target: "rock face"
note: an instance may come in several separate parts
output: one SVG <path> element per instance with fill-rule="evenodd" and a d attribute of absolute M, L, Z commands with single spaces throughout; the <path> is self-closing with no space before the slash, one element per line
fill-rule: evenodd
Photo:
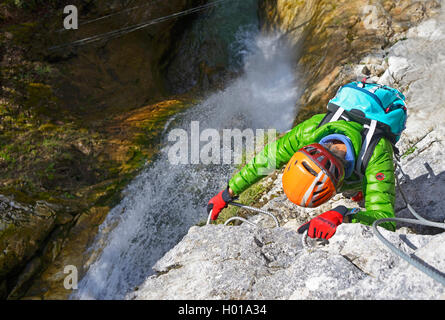
<path fill-rule="evenodd" d="M 58 214 L 55 207 L 43 201 L 37 202 L 34 206 L 21 204 L 9 198 L 0 195 L 0 248 L 3 250 L 0 254 L 0 297 L 6 298 L 8 292 L 14 294 L 14 290 L 16 290 L 34 274 L 41 265 L 40 259 L 32 259 L 39 250 L 43 251 L 40 255 L 42 260 L 48 258 L 47 254 L 53 244 L 47 241 L 47 239 L 56 226 L 65 224 L 73 219 L 72 215 L 61 213 Z"/>
<path fill-rule="evenodd" d="M 338 87 L 347 81 L 351 80 L 351 66 L 358 63 L 366 54 L 389 47 L 398 40 L 405 38 L 407 29 L 437 13 L 440 6 L 438 1 L 432 0 L 424 1 L 408 0 L 388 1 L 384 0 L 374 1 L 363 0 L 355 1 L 335 1 L 315 0 L 307 1 L 263 0 L 261 14 L 262 20 L 266 30 L 277 30 L 285 34 L 287 39 L 295 46 L 295 58 L 304 77 L 305 90 L 300 99 L 301 108 L 296 123 L 312 114 L 325 111 L 326 101 L 334 95 Z"/>
<path fill-rule="evenodd" d="M 0 8 L 1 34 L 0 65 L 2 113 L 0 124 L 1 144 L 0 169 L 0 184 L 7 197 L 0 195 L 0 298 L 16 299 L 24 296 L 34 280 L 50 265 L 46 281 L 39 279 L 28 295 L 62 299 L 69 295 L 62 286 L 66 262 L 84 265 L 88 257 L 82 254 L 96 233 L 97 229 L 126 180 L 142 166 L 146 155 L 155 153 L 157 149 L 156 139 L 165 122 L 163 118 L 182 107 L 183 103 L 152 103 L 142 108 L 147 102 L 165 98 L 164 73 L 172 50 L 186 25 L 193 18 L 171 19 L 134 33 L 81 47 L 68 47 L 53 51 L 48 48 L 176 13 L 207 2 L 199 0 L 178 0 L 150 3 L 143 1 L 74 1 L 70 3 L 78 6 L 80 23 L 79 30 L 61 30 L 63 5 L 56 1 L 46 4 L 2 3 Z M 8 153 L 3 151 L 22 145 L 34 147 Z M 60 198 L 56 194 L 64 188 L 73 188 Z M 25 71 L 35 64 L 40 75 Z M 34 118 L 33 109 L 40 109 L 42 117 Z M 67 108 L 55 109 L 56 101 Z M 38 166 L 46 167 L 46 161 L 49 169 L 39 172 Z M 37 177 L 38 186 L 34 183 L 27 177 Z M 31 112 L 22 118 L 21 109 Z M 52 284 L 56 289 L 53 295 L 49 292 Z M 18 167 L 9 166 L 6 157 Z M 26 183 L 15 183 L 25 176 Z M 27 99 L 17 99 L 24 93 Z M 42 145 L 55 147 L 46 150 Z M 101 171 L 92 169 L 97 164 Z M 11 96 L 8 92 L 21 92 Z M 48 201 L 34 201 L 42 198 Z"/>
<path fill-rule="evenodd" d="M 359 224 L 351 225 L 344 224 L 340 226 L 336 234 L 327 246 L 320 246 L 307 249 L 303 247 L 301 237 L 291 228 L 256 229 L 250 226 L 228 227 L 219 226 L 193 227 L 185 238 L 153 267 L 160 274 L 148 278 L 144 284 L 127 298 L 134 299 L 349 299 L 445 299 L 445 288 L 391 253 L 374 236 L 369 228 Z M 416 252 L 416 256 L 427 261 L 440 269 L 445 268 L 445 252 L 441 247 L 441 242 L 445 240 L 445 233 L 434 236 L 408 235 L 393 233 L 381 230 L 385 237 L 404 250 Z"/>
<path fill-rule="evenodd" d="M 156 100 L 160 100 L 169 93 L 165 83 L 164 70 L 171 58 L 171 53 L 186 26 L 189 20 L 185 19 L 170 19 L 132 33 L 106 41 L 102 41 L 78 48 L 70 47 L 52 52 L 49 58 L 56 61 L 61 61 L 58 66 L 61 70 L 59 79 L 58 90 L 62 99 L 73 112 L 90 113 L 96 111 L 102 114 L 104 109 L 121 110 L 128 110 L 128 106 L 140 106 Z M 79 19 L 90 21 L 111 13 L 122 12 L 109 18 L 89 24 L 80 25 L 79 29 L 74 33 L 65 32 L 54 45 L 62 45 L 69 42 L 114 31 L 122 28 L 141 24 L 154 19 L 158 19 L 203 4 L 205 0 L 175 0 L 166 2 L 150 3 L 139 0 L 124 4 L 118 1 L 99 1 L 86 5 L 78 5 L 89 15 L 81 14 Z"/>
<path fill-rule="evenodd" d="M 38 248 L 38 243 L 44 239 L 55 224 L 56 215 L 53 209 L 43 203 L 37 204 L 35 208 L 30 207 L 26 207 L 11 200 L 3 196 L 0 196 L 0 206 L 2 219 L 1 222 L 1 241 L 3 250 L 0 259 L 1 272 L 0 277 L 3 277 L 25 260 L 33 255 Z"/>
<path fill-rule="evenodd" d="M 342 204 L 352 208 L 361 206 L 338 194 L 329 203 L 312 210 L 299 208 L 288 201 L 281 190 L 281 177 L 279 173 L 271 189 L 261 199 L 265 204 L 262 209 L 274 211 L 283 226 L 275 229 L 270 218 L 263 216 L 254 216 L 249 219 L 258 224 L 259 228 L 243 224 L 239 226 L 217 226 L 193 227 L 180 243 L 163 257 L 154 267 L 157 274 L 146 279 L 139 289 L 128 296 L 129 299 L 427 299 L 445 299 L 445 287 L 395 255 L 374 235 L 371 227 L 358 224 L 342 224 L 327 244 L 313 243 L 310 248 L 303 247 L 301 235 L 297 234 L 296 228 L 309 219 L 334 206 Z M 397 43 L 391 46 L 376 46 L 353 63 L 339 65 L 340 78 L 334 77 L 323 85 L 336 83 L 341 80 L 369 76 L 372 80 L 402 89 L 408 100 L 408 122 L 398 146 L 400 150 L 403 175 L 399 172 L 402 187 L 397 189 L 396 216 L 413 218 L 402 198 L 401 189 L 413 208 L 429 220 L 441 222 L 445 220 L 443 192 L 445 188 L 445 168 L 444 153 L 445 141 L 443 81 L 443 53 L 445 49 L 445 21 L 443 13 L 408 29 L 411 22 L 418 22 L 437 3 L 429 1 L 400 1 L 394 6 L 387 1 L 379 1 L 375 8 L 391 13 L 392 24 L 370 11 L 361 15 L 359 22 L 389 26 L 379 31 L 386 40 L 400 31 Z M 396 233 L 379 228 L 382 235 L 401 250 L 416 257 L 443 273 L 445 269 L 445 233 L 441 229 L 398 224 Z M 274 10 L 274 23 L 288 26 L 289 33 L 305 17 L 314 14 L 313 10 L 330 7 L 321 5 L 324 1 L 311 1 L 304 7 L 308 12 L 291 11 L 301 2 L 277 1 L 277 8 L 272 8 L 272 2 L 264 1 L 265 5 Z M 307 91 L 315 92 L 314 80 L 329 74 L 334 66 L 324 60 L 320 64 L 321 73 L 311 74 Z M 333 48 L 332 42 L 324 47 L 304 48 L 302 57 Z M 280 4 L 291 12 L 284 17 L 277 14 Z M 326 103 L 327 91 L 315 98 Z M 304 106 L 315 101 L 306 95 Z M 404 12 L 411 12 L 410 19 L 402 18 Z"/>

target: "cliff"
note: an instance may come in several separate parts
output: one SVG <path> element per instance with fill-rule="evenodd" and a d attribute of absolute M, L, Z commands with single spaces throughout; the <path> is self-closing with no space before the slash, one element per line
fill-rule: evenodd
<path fill-rule="evenodd" d="M 282 227 L 274 228 L 270 217 L 252 216 L 250 220 L 258 224 L 259 228 L 243 224 L 236 226 L 211 225 L 191 228 L 186 236 L 154 266 L 155 275 L 148 277 L 142 285 L 129 295 L 128 299 L 445 299 L 445 287 L 396 256 L 376 238 L 371 228 L 360 224 L 342 224 L 327 244 L 314 243 L 310 248 L 304 247 L 296 228 L 310 218 L 340 203 L 353 208 L 362 206 L 338 194 L 328 203 L 313 210 L 299 208 L 288 201 L 282 192 L 280 174 L 265 179 L 264 183 L 272 183 L 270 190 L 264 193 L 260 201 L 263 209 L 273 211 L 279 219 Z M 310 1 L 302 7 L 300 2 L 264 1 L 269 23 L 267 27 L 282 28 L 290 33 L 289 40 L 299 49 L 295 56 L 308 81 L 301 102 L 301 110 L 307 110 L 307 114 L 319 111 L 343 81 L 369 76 L 372 80 L 400 88 L 407 96 L 409 114 L 407 128 L 398 144 L 404 176 L 400 175 L 401 189 L 397 187 L 396 216 L 412 218 L 400 194 L 402 189 L 413 208 L 429 220 L 441 222 L 445 221 L 444 202 L 441 190 L 445 189 L 445 163 L 443 159 L 445 143 L 444 99 L 441 85 L 444 81 L 442 52 L 445 48 L 445 22 L 443 13 L 432 13 L 432 8 L 438 9 L 438 3 L 433 1 L 358 1 L 348 5 L 340 0 L 338 6 L 320 1 Z M 395 233 L 379 228 L 383 235 L 397 247 L 441 271 L 445 271 L 445 251 L 442 245 L 445 235 L 441 229 L 399 224 Z M 306 24 L 305 31 L 294 31 L 308 17 L 312 17 Z M 337 18 L 340 28 L 334 28 L 329 24 Z M 346 5 L 344 13 L 340 7 L 340 3 Z M 348 30 L 353 33 L 342 34 L 342 30 Z M 369 43 L 361 44 L 364 36 Z M 360 51 L 352 50 L 356 43 Z M 323 59 L 314 58 L 322 53 Z"/>

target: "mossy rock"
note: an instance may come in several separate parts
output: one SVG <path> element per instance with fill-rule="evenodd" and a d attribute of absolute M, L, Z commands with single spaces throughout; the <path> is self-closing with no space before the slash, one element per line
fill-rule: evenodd
<path fill-rule="evenodd" d="M 33 256 L 55 225 L 56 215 L 55 211 L 50 206 L 43 202 L 38 202 L 33 206 L 21 205 L 12 199 L 1 196 L 0 201 L 0 250 L 3 254 L 0 257 L 0 279 L 4 278 L 8 274 L 16 271 L 29 259 Z"/>

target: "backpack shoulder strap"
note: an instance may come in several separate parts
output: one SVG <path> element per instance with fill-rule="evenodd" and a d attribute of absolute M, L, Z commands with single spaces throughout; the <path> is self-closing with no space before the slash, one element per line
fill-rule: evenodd
<path fill-rule="evenodd" d="M 374 152 L 375 148 L 380 141 L 383 137 L 383 135 L 376 135 L 378 134 L 374 135 L 368 147 L 364 153 L 362 159 L 362 161 L 360 171 L 360 175 L 364 175 L 369 162 Z"/>
<path fill-rule="evenodd" d="M 350 120 L 345 114 L 344 109 L 332 103 L 328 103 L 328 111 L 325 116 L 322 120 L 317 127 L 318 128 L 325 124 L 330 122 L 337 121 L 340 119 L 350 121 Z"/>
<path fill-rule="evenodd" d="M 362 142 L 362 146 L 357 159 L 356 160 L 356 169 L 355 171 L 361 176 L 365 170 L 362 168 L 366 168 L 366 166 L 363 166 L 363 161 L 366 155 L 367 158 L 370 152 L 369 148 L 373 139 L 376 140 L 374 136 L 376 132 L 377 126 L 377 121 L 372 119 L 369 125 L 364 125 L 365 130 L 363 131 L 364 135 L 364 139 Z"/>
<path fill-rule="evenodd" d="M 382 138 L 386 138 L 391 143 L 394 153 L 395 158 L 398 160 L 399 158 L 399 150 L 395 145 L 385 134 L 385 133 L 380 130 L 377 130 L 374 134 L 370 141 L 369 145 L 363 155 L 362 160 L 361 168 L 360 169 L 363 176 L 365 172 L 369 162 L 374 152 L 375 148 Z"/>
<path fill-rule="evenodd" d="M 356 160 L 356 166 L 354 172 L 362 179 L 364 172 L 375 147 L 379 141 L 384 135 L 382 131 L 378 128 L 377 121 L 371 120 L 368 124 L 364 124 L 364 129 L 362 132 L 362 147 Z M 328 103 L 328 112 L 319 124 L 317 128 L 318 128 L 327 123 L 339 120 L 340 119 L 348 121 L 355 121 L 348 118 L 348 113 L 342 108 L 332 103 Z"/>
<path fill-rule="evenodd" d="M 388 133 L 388 128 L 381 125 L 377 120 L 364 119 L 361 114 L 356 114 L 353 112 L 347 112 L 342 108 L 333 103 L 328 103 L 328 112 L 316 128 L 318 128 L 327 123 L 339 120 L 354 121 L 361 123 L 367 122 L 363 124 L 362 139 L 362 147 L 356 160 L 356 167 L 354 172 L 362 179 L 367 166 L 376 146 L 382 137 L 388 138 L 393 147 L 396 157 L 398 154 L 398 150 L 395 146 L 395 141 Z"/>

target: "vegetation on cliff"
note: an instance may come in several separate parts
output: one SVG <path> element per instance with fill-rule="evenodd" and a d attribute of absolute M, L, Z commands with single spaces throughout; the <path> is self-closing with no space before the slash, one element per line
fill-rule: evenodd
<path fill-rule="evenodd" d="M 52 251 L 50 259 L 31 260 L 36 255 L 41 255 L 44 247 L 51 243 L 62 242 L 83 213 L 93 221 L 95 229 L 104 217 L 104 212 L 119 200 L 121 191 L 126 185 L 157 151 L 159 135 L 165 123 L 171 115 L 189 106 L 193 99 L 185 95 L 179 96 L 167 95 L 161 69 L 161 62 L 179 34 L 176 21 L 170 21 L 122 39 L 84 48 L 69 48 L 60 52 L 48 50 L 51 45 L 73 41 L 74 35 L 61 30 L 65 1 L 9 1 L 0 3 L 0 194 L 4 195 L 2 210 L 0 237 L 5 245 L 14 254 L 0 257 L 0 297 L 4 297 L 13 290 L 15 299 L 25 290 L 17 288 L 18 278 L 23 271 L 35 276 L 58 255 Z M 129 4 L 124 5 L 114 1 L 72 1 L 78 7 L 82 19 L 90 19 L 127 8 Z M 79 29 L 78 37 L 116 27 L 127 19 L 137 22 L 149 18 L 137 10 L 100 24 Z M 69 215 L 69 224 L 41 223 L 32 216 L 36 205 L 43 200 L 48 208 L 55 208 L 59 216 Z M 166 4 L 150 5 L 149 16 L 156 17 L 177 12 L 200 1 L 177 0 Z M 10 200 L 29 207 L 29 217 L 18 223 L 14 215 L 7 219 Z M 27 239 L 26 233 L 33 229 L 35 244 L 25 242 L 10 248 L 12 226 L 16 237 Z M 57 229 L 57 225 L 64 225 L 64 233 Z M 33 261 L 38 267 L 27 267 Z M 142 1 L 131 6 L 146 4 Z M 56 253 L 63 247 L 58 244 Z M 20 215 L 26 217 L 26 210 Z M 187 18 L 180 23 L 188 23 Z"/>
<path fill-rule="evenodd" d="M 0 249 L 7 253 L 0 256 L 0 297 L 19 298 L 25 296 L 44 298 L 66 298 L 68 291 L 61 288 L 60 261 L 86 266 L 90 257 L 80 254 L 90 243 L 109 210 L 121 198 L 120 191 L 157 152 L 159 138 L 169 117 L 191 105 L 199 94 L 199 89 L 211 90 L 234 75 L 234 71 L 226 73 L 227 56 L 215 42 L 198 39 L 189 27 L 196 16 L 165 22 L 118 39 L 99 42 L 85 48 L 67 47 L 59 51 L 49 51 L 49 47 L 114 29 L 131 21 L 135 23 L 170 14 L 206 2 L 202 0 L 161 1 L 151 4 L 141 0 L 127 2 L 99 0 L 72 0 L 79 7 L 82 19 L 89 20 L 133 6 L 148 6 L 150 10 L 136 10 L 93 25 L 86 24 L 76 34 L 61 30 L 63 1 L 32 1 L 9 0 L 0 2 L 0 196 L 0 240 Z M 409 27 L 436 13 L 439 4 L 437 0 L 417 1 L 412 0 L 340 1 L 315 0 L 307 1 L 261 0 L 260 12 L 264 31 L 279 30 L 293 47 L 295 65 L 299 68 L 304 91 L 297 105 L 300 109 L 296 123 L 324 110 L 328 100 L 339 86 L 356 75 L 353 70 L 365 55 L 403 40 Z M 256 184 L 240 196 L 243 203 L 261 206 L 259 198 L 271 189 L 272 179 L 263 184 Z M 245 212 L 236 208 L 228 208 L 221 215 L 221 221 Z M 385 70 L 382 59 L 367 73 L 380 76 Z M 209 25 L 202 21 L 193 28 L 205 28 Z"/>

